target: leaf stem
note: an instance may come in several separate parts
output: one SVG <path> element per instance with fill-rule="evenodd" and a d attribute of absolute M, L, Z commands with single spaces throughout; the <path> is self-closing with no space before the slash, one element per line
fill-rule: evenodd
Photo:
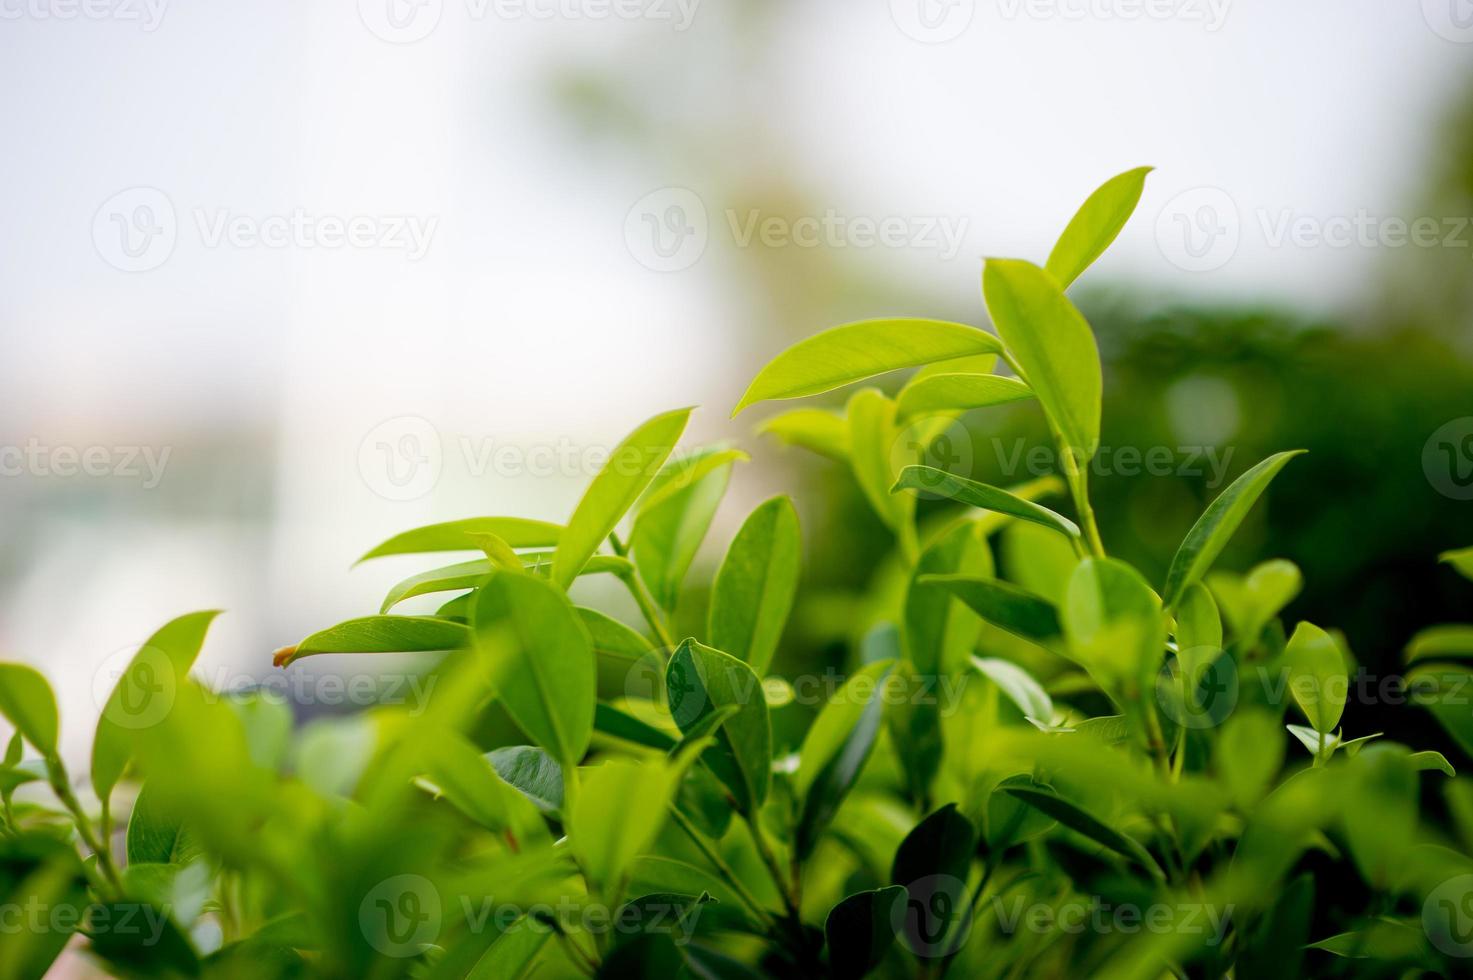
<path fill-rule="evenodd" d="M 759 818 L 754 813 L 747 821 L 758 851 L 781 895 L 788 915 L 801 936 L 802 931 L 800 911 L 797 902 L 793 884 L 783 873 L 765 833 L 761 827 Z"/>
<path fill-rule="evenodd" d="M 770 930 L 775 930 L 776 923 L 743 883 L 735 872 L 705 836 L 678 807 L 671 805 L 670 811 L 681 828 L 718 872 L 732 887 L 735 893 L 742 902 Z"/>
<path fill-rule="evenodd" d="M 96 855 L 98 867 L 109 884 L 121 895 L 123 890 L 119 874 L 109 849 L 100 843 L 89 820 L 72 790 L 66 769 L 59 756 L 50 756 L 45 760 L 53 792 L 71 815 L 84 844 Z"/>
<path fill-rule="evenodd" d="M 634 571 L 626 571 L 619 574 L 629 590 L 644 617 L 650 626 L 657 639 L 667 652 L 674 649 L 675 644 L 658 610 L 643 583 Z M 611 535 L 611 541 L 615 542 L 615 550 L 622 558 L 625 552 L 617 542 L 617 538 Z"/>

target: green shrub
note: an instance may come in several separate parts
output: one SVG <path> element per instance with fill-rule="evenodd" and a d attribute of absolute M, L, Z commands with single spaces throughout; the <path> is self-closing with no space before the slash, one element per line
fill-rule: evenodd
<path fill-rule="evenodd" d="M 418 654 L 372 710 L 294 728 L 282 698 L 213 692 L 189 676 L 214 613 L 189 614 L 166 625 L 129 661 L 105 707 L 93 743 L 90 810 L 60 760 L 56 703 L 44 678 L 28 666 L 0 664 L 0 709 L 17 730 L 0 770 L 5 836 L 0 843 L 0 978 L 41 976 L 70 940 L 120 976 L 510 977 L 515 976 L 1207 976 L 1392 975 L 1456 968 L 1473 948 L 1473 794 L 1441 754 L 1394 745 L 1356 723 L 1366 698 L 1403 696 L 1429 710 L 1465 754 L 1473 749 L 1468 699 L 1473 626 L 1440 625 L 1413 638 L 1404 683 L 1365 692 L 1343 636 L 1303 621 L 1288 629 L 1278 615 L 1302 586 L 1296 566 L 1272 559 L 1239 576 L 1213 569 L 1217 556 L 1294 451 L 1266 458 L 1225 487 L 1186 534 L 1159 589 L 1108 552 L 1089 500 L 1090 460 L 1100 442 L 1101 368 L 1093 335 L 1065 290 L 1113 240 L 1139 200 L 1146 169 L 1111 179 L 1085 203 L 1044 265 L 989 259 L 982 286 L 995 334 L 944 320 L 892 319 L 842 325 L 794 345 L 762 369 L 737 407 L 817 394 L 900 369 L 918 368 L 893 397 L 862 387 L 840 412 L 804 406 L 766 420 L 765 432 L 846 463 L 896 549 L 848 609 L 856 635 L 848 674 L 784 676 L 771 670 L 799 588 L 801 542 L 798 512 L 786 496 L 765 501 L 744 520 L 712 581 L 704 630 L 682 639 L 671 631 L 688 572 L 743 452 L 723 445 L 676 455 L 690 409 L 653 417 L 617 446 L 565 525 L 498 516 L 409 530 L 364 556 L 476 551 L 485 555 L 405 579 L 374 614 L 320 631 L 275 656 L 291 673 L 313 655 Z M 1003 488 L 926 464 L 937 440 L 968 410 L 1034 401 L 1054 439 L 1061 474 Z M 568 598 L 577 579 L 600 573 L 627 586 L 639 628 Z M 434 593 L 448 598 L 432 617 L 394 614 L 399 602 Z M 1419 801 L 1433 779 L 1445 782 L 1446 817 L 1423 818 Z M 41 804 L 23 785 L 44 780 L 60 806 Z M 113 799 L 131 801 L 125 832 L 112 821 Z M 1471 576 L 1473 551 L 1443 556 Z M 995 573 L 995 540 L 1010 574 Z M 1043 502 L 1066 497 L 1072 517 Z"/>

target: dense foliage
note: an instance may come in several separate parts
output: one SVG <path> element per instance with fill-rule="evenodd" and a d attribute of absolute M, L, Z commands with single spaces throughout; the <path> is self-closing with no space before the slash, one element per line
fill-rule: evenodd
<path fill-rule="evenodd" d="M 1114 239 L 1138 202 L 1147 170 L 1116 176 L 1086 201 L 1045 263 L 989 259 L 982 286 L 994 333 L 937 319 L 875 319 L 826 330 L 781 353 L 759 373 L 736 408 L 818 394 L 905 368 L 917 369 L 893 395 L 864 386 L 838 411 L 804 406 L 765 420 L 762 431 L 845 463 L 895 545 L 860 597 L 847 672 L 783 676 L 778 653 L 798 590 L 803 546 L 797 510 L 786 496 L 762 502 L 741 524 L 712 580 L 703 632 L 682 638 L 671 631 L 688 574 L 743 452 L 723 445 L 677 454 L 690 409 L 651 418 L 614 449 L 565 524 L 495 516 L 408 530 L 364 557 L 471 551 L 483 556 L 414 575 L 391 590 L 378 614 L 329 627 L 276 654 L 286 673 L 326 681 L 366 654 L 416 654 L 373 710 L 294 728 L 281 697 L 216 693 L 190 675 L 214 612 L 188 614 L 166 625 L 127 662 L 97 725 L 85 801 L 60 758 L 56 702 L 43 675 L 22 664 L 0 664 L 0 710 L 17 730 L 0 769 L 5 835 L 0 844 L 0 978 L 40 976 L 71 941 L 115 975 L 397 977 L 627 976 L 1296 976 L 1321 971 L 1370 976 L 1454 970 L 1473 950 L 1473 792 L 1441 753 L 1398 746 L 1361 726 L 1359 709 L 1395 697 L 1429 711 L 1463 753 L 1473 753 L 1472 625 L 1443 625 L 1412 638 L 1405 677 L 1366 679 L 1337 631 L 1279 619 L 1302 585 L 1295 565 L 1273 558 L 1238 576 L 1213 564 L 1294 451 L 1261 460 L 1226 486 L 1188 530 L 1158 585 L 1109 553 L 1090 502 L 1090 464 L 1100 447 L 1102 379 L 1095 337 L 1065 292 Z M 1012 402 L 1035 404 L 1050 432 L 1059 473 L 1000 488 L 930 464 L 964 413 Z M 569 598 L 585 575 L 608 575 L 628 589 L 637 626 Z M 396 615 L 398 604 L 426 594 L 448 598 L 433 615 Z M 1473 578 L 1473 548 L 1443 558 Z"/>

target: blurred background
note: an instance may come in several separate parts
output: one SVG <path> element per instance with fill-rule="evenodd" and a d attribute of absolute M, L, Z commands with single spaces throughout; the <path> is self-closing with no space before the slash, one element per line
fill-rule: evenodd
<path fill-rule="evenodd" d="M 1093 479 L 1107 545 L 1157 578 L 1205 501 L 1264 454 L 1305 447 L 1220 564 L 1240 571 L 1269 556 L 1298 561 L 1308 584 L 1287 615 L 1342 627 L 1368 670 L 1389 672 L 1416 627 L 1470 615 L 1470 590 L 1435 555 L 1473 542 L 1473 15 L 1468 0 L 1305 0 L 1291 5 L 1192 0 L 337 0 L 328 3 L 0 0 L 0 191 L 6 234 L 0 238 L 0 652 L 40 664 L 58 685 L 69 754 L 85 751 L 109 664 L 168 618 L 193 608 L 225 608 L 200 667 L 220 687 L 266 678 L 272 649 L 341 619 L 371 613 L 393 581 L 434 563 L 409 557 L 349 567 L 370 545 L 401 529 L 453 517 L 512 514 L 564 521 L 604 450 L 655 411 L 698 403 L 690 440 L 736 439 L 752 453 L 707 544 L 714 559 L 751 502 L 794 486 L 807 538 L 804 625 L 789 632 L 787 657 L 839 662 L 844 655 L 830 597 L 866 581 L 887 543 L 843 472 L 751 435 L 757 412 L 729 422 L 729 410 L 758 366 L 794 339 L 848 319 L 904 313 L 984 323 L 978 279 L 983 255 L 1044 256 L 1074 209 L 1102 180 L 1133 165 L 1155 165 L 1136 218 L 1074 293 L 1099 333 L 1108 379 L 1104 446 L 1168 449 L 1163 473 L 1112 465 Z M 1017 448 L 1038 442 L 1037 416 L 1022 409 L 977 413 L 958 463 L 979 480 L 1028 478 Z M 822 545 L 825 527 L 874 527 L 872 552 Z"/>

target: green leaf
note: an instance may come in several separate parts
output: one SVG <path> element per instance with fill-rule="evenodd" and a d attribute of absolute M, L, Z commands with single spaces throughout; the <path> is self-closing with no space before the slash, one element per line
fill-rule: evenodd
<path fill-rule="evenodd" d="M 1473 715 L 1468 706 L 1469 691 L 1473 691 L 1473 671 L 1464 666 L 1421 666 L 1408 674 L 1405 681 L 1414 703 L 1427 709 L 1466 755 L 1473 756 Z"/>
<path fill-rule="evenodd" d="M 1287 669 L 1290 692 L 1313 728 L 1320 733 L 1331 733 L 1340 721 L 1348 694 L 1348 677 L 1344 655 L 1337 641 L 1322 629 L 1308 622 L 1301 622 L 1291 637 L 1285 650 L 1283 662 Z"/>
<path fill-rule="evenodd" d="M 1026 772 L 1004 778 L 989 795 L 986 810 L 985 840 L 989 854 L 997 855 L 1007 848 L 1046 833 L 1057 824 L 1053 818 L 1006 792 L 1007 787 L 1018 786 L 1048 790 L 1046 786 Z"/>
<path fill-rule="evenodd" d="M 667 611 L 675 610 L 684 579 L 708 530 L 731 477 L 732 462 L 728 460 L 677 489 L 655 495 L 656 503 L 644 507 L 636 518 L 629 542 L 634 563 L 656 602 Z"/>
<path fill-rule="evenodd" d="M 1102 387 L 1102 374 L 1097 346 L 1089 324 L 1065 295 L 1059 282 L 1045 270 L 1024 260 L 988 259 L 983 270 L 983 293 L 992 322 L 1051 422 L 1080 467 L 1095 453 L 1099 439 Z"/>
<path fill-rule="evenodd" d="M 918 674 L 927 677 L 936 677 L 959 670 L 964 658 L 977 642 L 981 624 L 979 617 L 946 590 L 935 588 L 928 580 L 935 575 L 957 574 L 989 579 L 993 571 L 990 551 L 977 521 L 962 521 L 941 534 L 925 549 L 916 564 L 906 593 L 903 618 L 905 652 Z"/>
<path fill-rule="evenodd" d="M 558 543 L 562 527 L 547 522 L 519 518 L 497 517 L 480 517 L 463 519 L 426 526 L 398 534 L 367 552 L 359 561 L 389 555 L 457 551 L 473 551 L 482 549 L 475 536 L 479 534 L 494 534 L 514 548 L 555 547 Z"/>
<path fill-rule="evenodd" d="M 1144 733 L 1145 700 L 1155 689 L 1156 677 L 1164 661 L 1166 633 L 1159 599 L 1135 569 L 1119 560 L 1089 558 L 1080 562 L 1071 577 L 1064 608 L 1064 622 L 1070 653 L 1115 699 L 1137 726 L 1138 733 Z"/>
<path fill-rule="evenodd" d="M 542 573 L 548 569 L 552 553 L 543 551 L 511 555 L 512 562 L 508 564 L 502 560 L 476 559 L 426 571 L 406 578 L 391 588 L 381 605 L 381 614 L 385 614 L 398 603 L 420 595 L 473 588 L 492 571 L 504 569 Z M 581 571 L 580 576 L 605 573 L 623 574 L 633 567 L 628 560 L 614 555 L 594 555 Z"/>
<path fill-rule="evenodd" d="M 1225 572 L 1215 572 L 1205 577 L 1206 584 L 1217 598 L 1241 646 L 1251 649 L 1256 646 L 1266 625 L 1299 594 L 1303 584 L 1302 573 L 1292 562 L 1279 559 L 1258 564 L 1244 577 Z"/>
<path fill-rule="evenodd" d="M 469 643 L 471 636 L 469 628 L 461 623 L 435 617 L 381 615 L 353 619 L 310 635 L 293 647 L 286 647 L 276 652 L 274 665 L 284 667 L 306 656 L 328 653 L 434 652 L 459 649 Z"/>
<path fill-rule="evenodd" d="M 1418 771 L 1409 761 L 1410 753 L 1401 746 L 1383 744 L 1369 748 L 1356 757 L 1350 767 L 1347 805 L 1343 808 L 1342 821 L 1349 850 L 1363 878 L 1377 891 L 1387 891 L 1397 870 L 1404 865 L 1408 851 L 1415 842 L 1418 825 Z"/>
<path fill-rule="evenodd" d="M 589 637 L 571 603 L 559 589 L 541 578 L 503 571 L 493 574 L 479 590 L 473 609 L 475 644 L 497 668 L 496 695 L 516 724 L 566 768 L 578 764 L 591 740 L 596 692 L 595 666 Z"/>
<path fill-rule="evenodd" d="M 895 665 L 894 660 L 884 660 L 868 665 L 847 680 L 824 707 L 808 732 L 801 749 L 799 767 L 794 779 L 794 793 L 803 802 L 795 836 L 795 850 L 800 860 L 809 855 L 859 777 L 878 737 L 885 706 L 882 693 Z"/>
<path fill-rule="evenodd" d="M 783 413 L 766 420 L 756 429 L 759 434 L 773 435 L 785 444 L 802 448 L 842 463 L 848 459 L 848 425 L 843 415 L 829 410 L 814 408 L 798 408 Z"/>
<path fill-rule="evenodd" d="M 107 800 L 127 767 L 132 753 L 132 732 L 158 723 L 170 709 L 176 688 L 182 683 L 198 658 L 207 630 L 220 611 L 210 610 L 183 615 L 164 625 L 139 648 L 119 678 L 104 707 L 95 732 L 90 775 L 98 799 Z"/>
<path fill-rule="evenodd" d="M 997 353 L 1001 348 L 997 338 L 979 329 L 958 323 L 925 319 L 875 319 L 837 326 L 805 339 L 779 354 L 758 373 L 734 410 L 733 417 L 747 407 L 766 400 L 795 398 L 820 393 L 897 369 L 976 354 Z"/>
<path fill-rule="evenodd" d="M 1414 663 L 1426 660 L 1473 658 L 1473 624 L 1441 624 L 1426 628 L 1416 633 L 1406 647 L 1404 653 L 1405 663 Z"/>
<path fill-rule="evenodd" d="M 663 731 L 611 705 L 601 702 L 595 707 L 595 728 L 598 732 L 636 744 L 663 751 L 668 751 L 676 746 L 677 740 Z"/>
<path fill-rule="evenodd" d="M 465 975 L 463 980 L 502 980 L 526 976 L 528 968 L 553 935 L 552 929 L 532 925 L 529 918 L 525 916 L 495 939 Z"/>
<path fill-rule="evenodd" d="M 1273 455 L 1256 465 L 1228 486 L 1207 508 L 1186 536 L 1173 559 L 1167 575 L 1163 598 L 1168 607 L 1175 605 L 1186 588 L 1201 577 L 1211 566 L 1274 477 L 1292 459 L 1305 451 L 1295 450 Z"/>
<path fill-rule="evenodd" d="M 1037 680 L 1021 667 L 1011 662 L 997 658 L 982 658 L 973 656 L 970 661 L 971 666 L 994 684 L 1018 709 L 1026 719 L 1047 725 L 1052 724 L 1055 716 L 1052 700 Z"/>
<path fill-rule="evenodd" d="M 1034 807 L 1070 829 L 1112 851 L 1137 863 L 1159 881 L 1165 881 L 1165 876 L 1157 862 L 1139 842 L 1113 829 L 1079 806 L 1048 789 L 1018 785 L 1002 787 L 1002 791 Z"/>
<path fill-rule="evenodd" d="M 161 908 L 127 901 L 97 903 L 88 908 L 89 929 L 84 929 L 90 940 L 89 952 L 111 966 L 117 975 L 159 977 L 197 976 L 200 972 L 199 958 L 188 938 Z M 135 923 L 132 928 L 125 928 L 126 923 Z"/>
<path fill-rule="evenodd" d="M 1177 657 L 1184 677 L 1195 683 L 1201 676 L 1203 671 L 1220 656 L 1224 648 L 1222 624 L 1217 607 L 1208 589 L 1200 583 L 1194 583 L 1185 592 L 1176 611 L 1176 627 Z"/>
<path fill-rule="evenodd" d="M 1373 920 L 1364 928 L 1338 934 L 1310 944 L 1307 948 L 1321 950 L 1341 958 L 1378 960 L 1382 966 L 1419 962 L 1430 966 L 1431 958 L 1426 941 L 1426 934 L 1419 928 L 1405 922 L 1382 918 Z"/>
<path fill-rule="evenodd" d="M 565 590 L 658 473 L 685 429 L 692 409 L 686 408 L 655 416 L 634 430 L 614 449 L 605 465 L 586 490 L 562 534 L 554 556 L 551 579 Z"/>
<path fill-rule="evenodd" d="M 632 859 L 649 850 L 668 816 L 668 810 L 682 768 L 659 757 L 641 761 L 615 759 L 583 772 L 578 796 L 574 799 L 569 817 L 569 837 L 580 866 L 602 893 L 616 900 L 623 890 L 622 879 Z"/>
<path fill-rule="evenodd" d="M 461 735 L 447 731 L 439 731 L 423 749 L 425 756 L 425 773 L 436 791 L 458 810 L 483 827 L 494 832 L 511 832 L 518 842 L 547 839 L 546 830 L 537 807 L 520 791 L 502 779 L 492 761 Z"/>
<path fill-rule="evenodd" d="M 897 402 L 900 420 L 905 421 L 924 415 L 959 412 L 1009 403 L 1034 397 L 1031 388 L 1015 379 L 989 374 L 942 374 L 931 376 L 904 389 Z"/>
<path fill-rule="evenodd" d="M 1451 564 L 1461 575 L 1473 581 L 1473 547 L 1446 551 L 1439 555 L 1439 561 Z"/>
<path fill-rule="evenodd" d="M 846 897 L 831 909 L 826 919 L 824 928 L 829 954 L 830 973 L 838 980 L 857 980 L 879 964 L 894 942 L 897 918 L 895 911 L 898 904 L 904 901 L 906 890 L 899 886 L 888 887 L 860 892 Z"/>
<path fill-rule="evenodd" d="M 537 746 L 524 746 L 500 747 L 485 756 L 501 779 L 520 792 L 542 812 L 556 816 L 564 804 L 564 782 L 562 768 L 549 754 Z"/>
<path fill-rule="evenodd" d="M 750 462 L 750 456 L 745 451 L 718 446 L 711 446 L 686 455 L 665 465 L 658 473 L 636 505 L 636 514 L 641 514 L 658 506 L 669 498 L 699 482 L 708 475 L 737 462 Z"/>
<path fill-rule="evenodd" d="M 4 900 L 10 919 L 4 941 L 0 943 L 0 978 L 7 980 L 28 980 L 53 975 L 51 968 L 75 932 L 77 925 L 73 916 L 49 914 L 58 910 L 82 910 L 88 907 L 90 899 L 80 865 L 74 855 L 63 850 L 59 844 L 42 845 L 33 838 L 6 845 L 0 857 L 5 873 L 0 880 L 6 887 L 0 896 Z M 33 910 L 27 918 L 22 910 L 28 907 Z"/>
<path fill-rule="evenodd" d="M 1215 763 L 1218 774 L 1238 810 L 1246 814 L 1268 793 L 1283 764 L 1285 749 L 1275 716 L 1261 709 L 1246 708 L 1233 714 L 1225 723 L 1215 749 Z"/>
<path fill-rule="evenodd" d="M 775 653 L 796 592 L 800 562 L 800 536 L 797 512 L 788 496 L 776 496 L 754 509 L 736 534 L 716 574 L 709 607 L 708 636 L 712 645 L 748 663 L 759 676 L 765 675 Z"/>
<path fill-rule="evenodd" d="M 1081 556 L 1071 542 L 1041 525 L 1030 522 L 1008 520 L 1000 535 L 1000 561 L 1008 581 L 1057 605 L 1064 601 L 1069 579 Z"/>
<path fill-rule="evenodd" d="M 145 783 L 134 804 L 126 830 L 126 852 L 129 865 L 150 863 L 181 865 L 189 863 L 201 854 L 199 845 L 184 828 L 183 823 L 172 809 L 159 803 L 149 785 Z"/>
<path fill-rule="evenodd" d="M 953 952 L 966 937 L 971 918 L 967 887 L 971 861 L 976 845 L 976 834 L 971 822 L 959 813 L 955 803 L 949 803 L 927 816 L 909 832 L 898 847 L 891 866 L 890 882 L 906 889 L 905 914 L 900 934 L 909 949 L 921 956 L 945 956 Z"/>
<path fill-rule="evenodd" d="M 1065 289 L 1108 248 L 1136 208 L 1142 193 L 1146 176 L 1152 171 L 1152 167 L 1140 167 L 1125 172 L 1110 179 L 1091 194 L 1070 221 L 1048 257 L 1046 269 L 1058 282 Z"/>
<path fill-rule="evenodd" d="M 1243 945 L 1237 964 L 1237 975 L 1244 977 L 1261 977 L 1267 980 L 1294 980 L 1305 975 L 1303 968 L 1304 948 L 1308 942 L 1315 906 L 1315 889 L 1313 875 L 1303 873 L 1279 893 L 1267 911 L 1258 917 L 1257 922 L 1240 933 Z"/>
<path fill-rule="evenodd" d="M 1072 538 L 1080 537 L 1080 529 L 1075 523 L 1047 508 L 997 487 L 970 480 L 929 466 L 913 465 L 904 468 L 890 492 L 894 493 L 904 489 L 920 490 L 952 499 L 964 504 L 1042 525 Z"/>
<path fill-rule="evenodd" d="M 1047 600 L 999 580 L 960 575 L 931 575 L 920 578 L 920 584 L 948 590 L 986 621 L 1014 635 L 1046 647 L 1056 647 L 1062 639 L 1062 626 L 1057 608 Z"/>
<path fill-rule="evenodd" d="M 895 403 L 874 388 L 865 388 L 856 392 L 848 402 L 847 410 L 850 429 L 849 439 L 851 468 L 865 496 L 884 524 L 898 535 L 907 549 L 913 547 L 915 499 L 910 496 L 893 496 L 891 491 L 894 475 L 892 469 L 893 452 L 900 434 L 895 422 Z"/>
<path fill-rule="evenodd" d="M 59 732 L 58 714 L 55 697 L 50 685 L 43 675 L 30 666 L 16 663 L 0 663 L 0 712 L 33 747 L 48 759 L 56 757 Z"/>
<path fill-rule="evenodd" d="M 740 813 L 754 814 L 766 798 L 770 779 L 771 757 L 771 733 L 767 707 L 759 679 L 749 666 L 734 657 L 686 638 L 672 656 L 666 672 L 667 697 L 672 716 L 683 733 L 695 729 L 707 715 L 727 705 L 735 705 L 739 710 L 718 729 L 716 743 L 703 753 L 703 761 L 732 793 Z"/>
<path fill-rule="evenodd" d="M 1456 777 L 1456 770 L 1441 752 L 1427 750 L 1412 753 L 1407 759 L 1412 768 L 1418 771 L 1424 771 L 1437 770 L 1452 778 Z"/>

